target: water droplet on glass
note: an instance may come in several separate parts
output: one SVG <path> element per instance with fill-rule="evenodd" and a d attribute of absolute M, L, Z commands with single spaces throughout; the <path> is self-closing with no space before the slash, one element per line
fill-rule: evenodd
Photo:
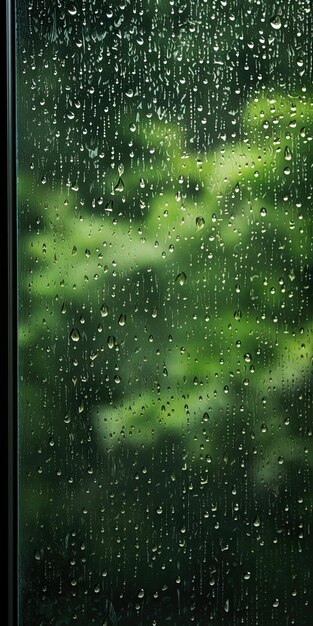
<path fill-rule="evenodd" d="M 75 5 L 74 4 L 70 4 L 67 10 L 68 10 L 68 13 L 73 16 L 77 14 L 77 9 Z"/>
<path fill-rule="evenodd" d="M 271 18 L 271 22 L 270 22 L 273 29 L 278 30 L 281 28 L 281 24 L 282 25 L 280 16 L 276 15 Z"/>
<path fill-rule="evenodd" d="M 265 217 L 267 214 L 267 209 L 264 207 L 263 206 L 260 210 L 260 213 L 261 217 Z"/>
<path fill-rule="evenodd" d="M 126 315 L 123 313 L 122 313 L 119 318 L 118 322 L 120 326 L 124 326 L 126 322 Z"/>
<path fill-rule="evenodd" d="M 260 526 L 261 522 L 260 518 L 258 515 L 254 518 L 253 523 L 254 527 L 256 527 L 256 528 Z"/>
<path fill-rule="evenodd" d="M 144 590 L 142 589 L 140 589 L 137 595 L 138 595 L 138 598 L 142 599 L 144 596 Z"/>
<path fill-rule="evenodd" d="M 109 349 L 113 349 L 115 345 L 115 341 L 116 341 L 114 336 L 109 336 L 107 342 Z"/>
<path fill-rule="evenodd" d="M 196 225 L 198 230 L 202 229 L 204 227 L 205 223 L 205 221 L 203 217 L 200 216 L 196 218 Z"/>
<path fill-rule="evenodd" d="M 108 316 L 109 310 L 106 304 L 102 304 L 101 308 L 100 309 L 101 317 L 105 317 Z"/>
<path fill-rule="evenodd" d="M 289 147 L 290 146 L 286 146 L 284 152 L 284 156 L 285 160 L 290 161 L 292 158 L 292 153 Z"/>
<path fill-rule="evenodd" d="M 114 186 L 114 191 L 121 192 L 123 192 L 124 188 L 124 184 L 122 178 L 120 177 L 115 187 Z"/>
<path fill-rule="evenodd" d="M 105 214 L 109 216 L 112 213 L 113 209 L 113 202 L 112 200 L 108 202 L 105 207 Z"/>
<path fill-rule="evenodd" d="M 185 285 L 187 278 L 185 273 L 183 272 L 182 272 L 177 275 L 176 280 L 177 283 L 182 286 Z"/>
<path fill-rule="evenodd" d="M 70 333 L 70 337 L 73 342 L 78 342 L 80 339 L 80 333 L 78 329 L 77 328 L 73 328 Z"/>

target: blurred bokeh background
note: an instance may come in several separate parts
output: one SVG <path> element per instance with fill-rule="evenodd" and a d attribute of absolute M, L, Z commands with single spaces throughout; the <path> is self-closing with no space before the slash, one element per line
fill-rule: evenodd
<path fill-rule="evenodd" d="M 17 0 L 17 61 L 19 325 L 19 497 L 20 624 L 27 625 L 171 626 L 208 625 L 310 625 L 312 617 L 312 337 L 312 149 L 313 127 L 311 9 L 309 0 L 117 0 L 113 3 L 102 0 Z"/>

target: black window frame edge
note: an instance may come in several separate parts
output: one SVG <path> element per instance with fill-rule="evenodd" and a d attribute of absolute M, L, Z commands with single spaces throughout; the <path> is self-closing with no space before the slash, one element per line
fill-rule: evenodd
<path fill-rule="evenodd" d="M 6 158 L 5 178 L 4 185 L 7 208 L 6 213 L 6 226 L 3 230 L 4 247 L 6 254 L 7 327 L 7 334 L 5 352 L 7 379 L 7 417 L 3 419 L 5 432 L 2 438 L 2 460 L 6 460 L 7 468 L 7 544 L 5 544 L 7 568 L 7 608 L 8 624 L 14 626 L 19 623 L 18 616 L 18 570 L 17 563 L 18 545 L 17 522 L 17 445 L 17 334 L 18 305 L 17 290 L 17 255 L 16 176 L 16 113 L 15 64 L 15 21 L 16 9 L 15 0 L 6 0 L 3 4 L 3 30 L 4 74 L 6 89 L 6 128 L 5 132 Z"/>

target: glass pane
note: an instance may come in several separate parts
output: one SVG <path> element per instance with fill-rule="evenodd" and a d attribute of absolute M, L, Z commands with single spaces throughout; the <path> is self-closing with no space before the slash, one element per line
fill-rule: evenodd
<path fill-rule="evenodd" d="M 115 0 L 17 0 L 17 97 L 19 349 L 19 603 L 20 625 L 179 626 L 200 625 L 311 625 L 312 499 L 312 182 L 313 95 L 312 90 L 311 9 L 309 0 Z"/>

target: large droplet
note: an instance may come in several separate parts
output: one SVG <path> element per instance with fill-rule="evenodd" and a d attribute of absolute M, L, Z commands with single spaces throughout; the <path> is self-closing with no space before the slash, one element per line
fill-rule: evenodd
<path fill-rule="evenodd" d="M 284 152 L 284 156 L 285 160 L 290 161 L 292 158 L 292 153 L 289 147 L 290 146 L 286 146 Z"/>
<path fill-rule="evenodd" d="M 115 187 L 114 186 L 114 191 L 119 192 L 123 192 L 125 186 L 121 177 L 120 177 Z"/>
<path fill-rule="evenodd" d="M 256 527 L 256 528 L 260 526 L 261 522 L 260 518 L 258 515 L 254 518 L 253 523 L 254 527 Z"/>
<path fill-rule="evenodd" d="M 280 16 L 276 15 L 271 18 L 271 22 L 270 22 L 273 29 L 278 30 L 280 29 L 282 24 L 281 25 L 281 20 Z"/>
<path fill-rule="evenodd" d="M 104 303 L 103 303 L 100 309 L 101 317 L 105 317 L 108 316 L 109 310 L 106 304 Z"/>
<path fill-rule="evenodd" d="M 106 204 L 105 209 L 105 214 L 109 216 L 113 211 L 113 201 L 110 201 Z"/>
<path fill-rule="evenodd" d="M 73 342 L 78 342 L 80 339 L 80 333 L 78 329 L 77 328 L 73 328 L 70 333 L 70 337 Z"/>
<path fill-rule="evenodd" d="M 200 216 L 196 218 L 196 225 L 198 230 L 202 229 L 204 227 L 205 223 L 204 217 Z"/>
<path fill-rule="evenodd" d="M 67 8 L 69 14 L 73 16 L 77 14 L 77 9 L 75 5 L 71 3 L 68 8 L 68 10 Z"/>
<path fill-rule="evenodd" d="M 109 349 L 113 349 L 115 345 L 115 341 L 116 341 L 114 336 L 109 336 L 107 342 Z"/>
<path fill-rule="evenodd" d="M 126 322 L 126 315 L 123 313 L 122 313 L 119 318 L 118 322 L 120 326 L 124 326 Z"/>
<path fill-rule="evenodd" d="M 187 278 L 186 274 L 183 272 L 182 272 L 178 274 L 176 278 L 176 282 L 181 286 L 185 285 Z"/>

